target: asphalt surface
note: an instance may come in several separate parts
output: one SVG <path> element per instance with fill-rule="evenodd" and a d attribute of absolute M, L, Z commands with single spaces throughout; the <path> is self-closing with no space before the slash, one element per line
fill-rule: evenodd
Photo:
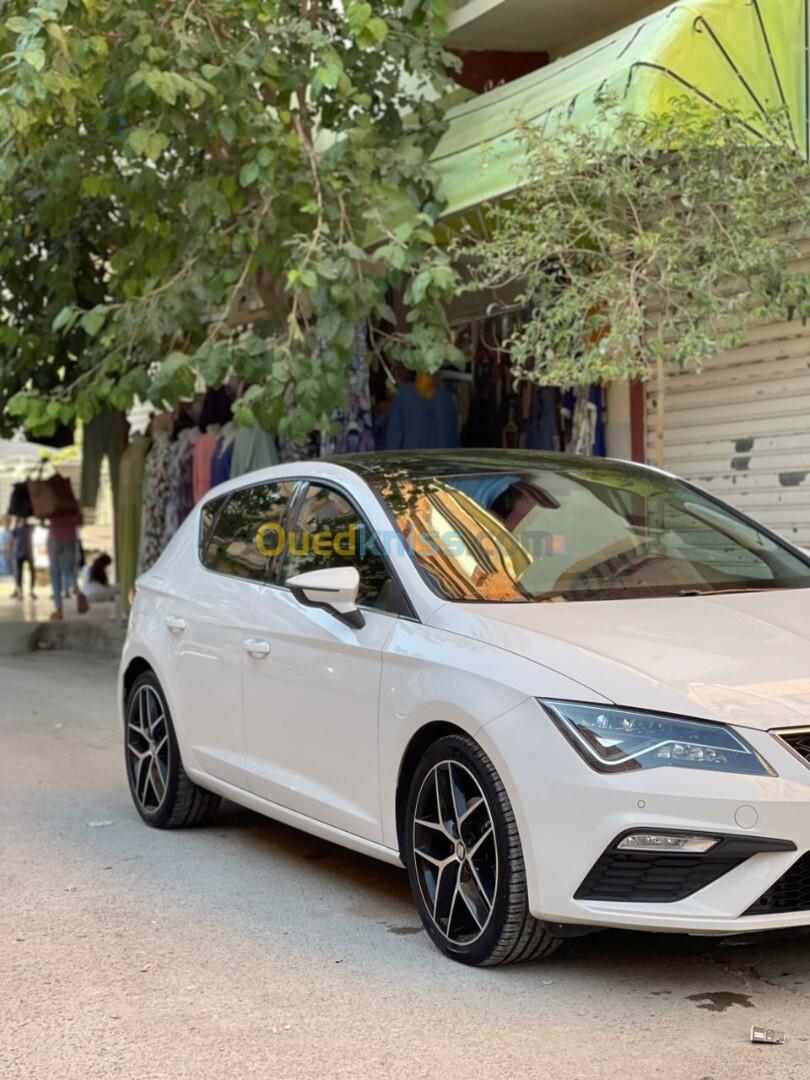
<path fill-rule="evenodd" d="M 0 661 L 0 1077 L 24 1080 L 130 1077 L 145 1080 L 396 1078 L 570 1078 L 730 1080 L 802 1078 L 810 1076 L 810 935 L 760 938 L 755 944 L 732 944 L 678 936 L 604 933 L 568 943 L 545 963 L 493 970 L 467 970 L 435 952 L 414 914 L 404 873 L 233 807 L 225 807 L 213 827 L 167 834 L 145 828 L 129 803 L 114 705 L 114 666 L 63 652 Z M 789 1039 L 784 1046 L 753 1046 L 747 1041 L 752 1022 L 782 1029 Z"/>

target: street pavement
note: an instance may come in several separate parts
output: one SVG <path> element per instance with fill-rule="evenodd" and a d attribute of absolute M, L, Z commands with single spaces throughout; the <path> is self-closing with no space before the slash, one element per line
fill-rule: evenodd
<path fill-rule="evenodd" d="M 570 942 L 544 963 L 491 970 L 466 969 L 443 958 L 429 943 L 412 906 L 404 873 L 228 805 L 207 829 L 160 833 L 144 826 L 129 803 L 114 701 L 115 665 L 70 653 L 39 653 L 0 662 L 0 1079 L 5 1080 L 133 1078 L 140 1080 L 244 1080 L 420 1078 L 475 1080 L 665 1078 L 669 1080 L 805 1080 L 810 1074 L 810 935 L 769 936 L 749 945 L 686 937 L 606 932 Z M 747 1041 L 752 1022 L 786 1031 L 784 1046 L 754 1046 Z"/>

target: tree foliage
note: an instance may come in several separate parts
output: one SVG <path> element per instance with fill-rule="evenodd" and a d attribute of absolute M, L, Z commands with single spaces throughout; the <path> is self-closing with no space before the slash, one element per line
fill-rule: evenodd
<path fill-rule="evenodd" d="M 455 359 L 442 309 L 456 282 L 447 254 L 437 248 L 434 227 L 441 211 L 428 158 L 442 130 L 441 95 L 447 91 L 446 56 L 442 49 L 448 0 L 106 0 L 13 0 L 4 4 L 0 41 L 0 350 L 7 425 L 20 417 L 33 433 L 47 434 L 59 421 L 89 417 L 104 404 L 126 409 L 135 396 L 169 406 L 192 391 L 197 375 L 217 386 L 231 373 L 246 377 L 251 389 L 235 407 L 237 418 L 300 439 L 342 399 L 358 320 L 389 329 L 388 355 L 428 371 Z M 404 290 L 408 326 L 393 332 L 392 289 Z"/>
<path fill-rule="evenodd" d="M 665 370 L 702 367 L 714 354 L 740 344 L 751 321 L 777 317 L 806 319 L 810 311 L 810 276 L 790 266 L 800 253 L 801 229 L 810 206 L 807 165 L 778 136 L 785 122 L 782 116 L 768 118 L 773 140 L 755 136 L 746 117 L 721 113 L 683 101 L 674 103 L 666 115 L 637 116 L 606 102 L 591 126 L 563 125 L 550 136 L 528 123 L 519 128 L 525 153 L 526 183 L 489 215 L 487 236 L 466 233 L 457 248 L 473 257 L 472 287 L 515 288 L 530 314 L 505 345 L 511 356 L 515 378 L 528 378 L 540 384 L 566 386 L 619 379 L 647 379 L 654 370 L 659 378 L 659 453 L 661 457 Z"/>

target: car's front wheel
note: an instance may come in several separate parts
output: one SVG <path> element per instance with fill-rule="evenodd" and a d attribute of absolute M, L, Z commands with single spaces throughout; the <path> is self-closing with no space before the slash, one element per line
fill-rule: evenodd
<path fill-rule="evenodd" d="M 443 953 L 455 960 L 472 965 L 488 966 L 547 957 L 560 943 L 529 911 L 525 869 L 516 822 L 509 798 L 496 769 L 481 747 L 467 736 L 453 735 L 440 739 L 427 750 L 412 777 L 406 808 L 403 851 L 418 911 L 429 935 Z"/>
<path fill-rule="evenodd" d="M 126 701 L 125 750 L 127 775 L 133 802 L 143 820 L 152 827 L 165 829 L 185 827 L 202 824 L 213 817 L 221 801 L 219 796 L 201 788 L 191 781 L 184 770 L 169 709 L 159 681 L 152 671 L 146 671 L 137 678 L 130 690 Z"/>

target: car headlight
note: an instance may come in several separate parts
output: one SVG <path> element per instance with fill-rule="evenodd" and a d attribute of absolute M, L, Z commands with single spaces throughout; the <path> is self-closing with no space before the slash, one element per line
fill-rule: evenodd
<path fill-rule="evenodd" d="M 712 771 L 775 776 L 775 772 L 753 748 L 731 729 L 721 724 L 624 709 L 542 700 L 540 702 L 568 739 L 592 767 L 602 772 L 621 772 L 635 769 L 671 766 Z"/>

